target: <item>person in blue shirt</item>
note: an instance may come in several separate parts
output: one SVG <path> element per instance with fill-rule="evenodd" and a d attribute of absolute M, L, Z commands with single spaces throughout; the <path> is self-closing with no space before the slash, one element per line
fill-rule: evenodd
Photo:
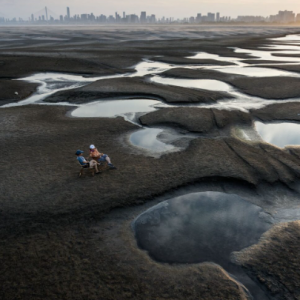
<path fill-rule="evenodd" d="M 82 167 L 85 168 L 95 168 L 96 172 L 96 174 L 100 173 L 98 169 L 98 165 L 97 161 L 94 160 L 88 161 L 82 156 L 83 152 L 82 150 L 77 150 L 75 154 L 77 157 L 77 159 Z"/>

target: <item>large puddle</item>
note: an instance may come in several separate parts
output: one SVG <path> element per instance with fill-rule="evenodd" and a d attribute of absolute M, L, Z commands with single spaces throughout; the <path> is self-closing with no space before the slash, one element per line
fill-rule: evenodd
<path fill-rule="evenodd" d="M 288 122 L 274 123 L 270 123 L 266 124 L 258 121 L 255 124 L 256 129 L 263 140 L 269 143 L 277 146 L 283 148 L 289 145 L 300 145 L 300 124 Z"/>
<path fill-rule="evenodd" d="M 107 117 L 111 118 L 113 117 L 122 116 L 131 121 L 136 121 L 136 113 L 146 113 L 154 111 L 159 107 L 163 107 L 168 106 L 157 100 L 145 99 L 133 99 L 111 100 L 104 100 L 98 101 L 84 105 L 80 106 L 71 113 L 71 116 L 76 117 Z"/>
<path fill-rule="evenodd" d="M 185 195 L 165 201 L 149 209 L 137 217 L 132 224 L 136 237 L 139 246 L 148 252 L 151 257 L 160 262 L 171 263 L 190 263 L 213 262 L 220 265 L 233 275 L 237 276 L 239 280 L 247 286 L 251 292 L 258 299 L 265 299 L 264 295 L 247 276 L 244 275 L 241 269 L 230 261 L 230 256 L 233 251 L 239 251 L 251 245 L 257 243 L 262 234 L 270 228 L 272 219 L 268 214 L 264 213 L 261 208 L 246 201 L 236 195 L 214 192 L 199 192 Z"/>

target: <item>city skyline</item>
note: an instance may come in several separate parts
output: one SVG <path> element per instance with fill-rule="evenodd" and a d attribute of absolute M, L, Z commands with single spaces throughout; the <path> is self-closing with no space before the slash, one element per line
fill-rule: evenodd
<path fill-rule="evenodd" d="M 125 0 L 127 1 L 112 0 L 108 3 L 103 1 L 87 0 L 83 2 L 76 0 L 71 1 L 61 0 L 50 0 L 41 2 L 37 0 L 26 0 L 26 6 L 24 6 L 24 0 L 0 0 L 0 16 L 8 18 L 19 18 L 28 19 L 32 13 L 36 12 L 47 6 L 58 15 L 65 14 L 65 7 L 70 7 L 72 11 L 70 15 L 80 14 L 113 15 L 117 12 L 121 15 L 125 10 L 127 14 L 133 14 L 140 15 L 140 11 L 146 11 L 150 14 L 155 14 L 159 19 L 160 17 L 180 19 L 190 17 L 196 11 L 206 14 L 209 12 L 220 12 L 225 15 L 235 18 L 239 15 L 246 15 L 267 16 L 276 14 L 280 10 L 300 11 L 300 5 L 299 1 L 293 0 L 280 1 L 270 0 L 265 0 L 263 7 L 260 0 L 240 0 L 236 2 L 232 0 L 206 0 L 201 2 L 194 0 L 175 0 L 171 3 L 165 0 L 161 1 L 155 0 L 149 1 Z"/>

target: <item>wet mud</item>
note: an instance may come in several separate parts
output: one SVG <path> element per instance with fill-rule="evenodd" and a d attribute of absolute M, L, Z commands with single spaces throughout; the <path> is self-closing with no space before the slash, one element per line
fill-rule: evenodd
<path fill-rule="evenodd" d="M 177 104 L 216 104 L 221 100 L 228 101 L 232 95 L 222 92 L 191 89 L 152 83 L 149 78 L 118 78 L 97 81 L 82 87 L 56 93 L 48 97 L 48 105 L 29 105 L 0 108 L 0 150 L 7 163 L 2 164 L 0 187 L 2 195 L 0 203 L 0 234 L 2 242 L 0 253 L 3 263 L 1 299 L 100 299 L 198 299 L 247 299 L 247 292 L 240 282 L 220 266 L 212 263 L 205 263 L 175 266 L 156 262 L 136 244 L 130 223 L 139 215 L 152 206 L 167 199 L 168 193 L 173 193 L 175 198 L 183 187 L 182 196 L 195 188 L 194 192 L 213 190 L 225 193 L 234 193 L 274 216 L 286 208 L 292 211 L 299 205 L 300 150 L 296 145 L 282 149 L 255 137 L 253 121 L 259 119 L 263 121 L 285 120 L 300 121 L 295 115 L 298 105 L 296 101 L 241 111 L 193 107 L 165 108 L 140 116 L 140 122 L 152 128 L 162 125 L 183 134 L 194 132 L 200 134 L 179 151 L 152 157 L 136 151 L 136 146 L 124 142 L 124 138 L 142 129 L 139 125 L 127 121 L 122 117 L 93 117 L 71 118 L 69 113 L 78 107 L 55 105 L 59 102 L 74 104 L 115 97 L 132 98 L 139 96 Z M 134 74 L 137 63 L 160 56 L 178 58 L 192 56 L 201 51 L 232 58 L 255 59 L 252 55 L 236 52 L 234 48 L 255 49 L 269 43 L 268 38 L 299 32 L 299 28 L 254 27 L 249 34 L 249 27 L 219 28 L 212 34 L 212 28 L 179 27 L 168 30 L 158 27 L 150 27 L 142 31 L 130 26 L 121 30 L 117 27 L 99 28 L 28 28 L 25 35 L 22 28 L 0 28 L 4 38 L 0 48 L 0 69 L 1 98 L 15 103 L 10 91 L 17 88 L 23 100 L 38 87 L 33 84 L 5 83 L 8 79 L 19 78 L 39 72 L 59 72 L 80 74 L 88 77 L 93 76 Z M 296 252 L 299 247 L 298 222 L 277 225 L 267 232 L 259 243 L 241 252 L 235 253 L 236 258 L 232 263 L 240 264 L 254 282 L 271 299 L 298 299 L 298 279 L 299 260 Z M 247 78 L 241 75 L 221 73 L 214 70 L 181 70 L 177 68 L 166 72 L 169 77 L 185 78 L 214 79 L 229 83 L 245 93 L 268 99 L 285 99 L 299 96 L 299 79 L 290 77 Z M 108 154 L 118 169 L 110 170 L 105 166 L 101 167 L 101 174 L 93 177 L 88 174 L 83 178 L 77 178 L 80 168 L 74 153 L 79 147 L 88 157 L 88 147 L 93 142 L 100 151 Z M 242 132 L 247 132 L 249 139 L 244 138 Z"/>
<path fill-rule="evenodd" d="M 200 90 L 193 90 L 181 87 L 167 86 L 160 84 L 150 82 L 142 78 L 137 77 L 135 78 L 126 78 L 103 80 L 97 81 L 81 88 L 68 91 L 59 92 L 52 95 L 44 101 L 54 103 L 56 102 L 83 103 L 95 100 L 119 97 L 127 97 L 131 98 L 138 97 L 148 97 L 154 99 L 158 98 L 169 103 L 212 103 L 222 99 L 227 99 L 234 98 L 230 95 L 223 92 Z"/>

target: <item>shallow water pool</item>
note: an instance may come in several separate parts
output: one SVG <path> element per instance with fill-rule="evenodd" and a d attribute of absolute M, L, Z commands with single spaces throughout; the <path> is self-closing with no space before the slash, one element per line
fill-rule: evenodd
<path fill-rule="evenodd" d="M 196 79 L 184 79 L 166 78 L 158 76 L 156 76 L 151 78 L 151 81 L 167 85 L 171 85 L 183 87 L 188 88 L 193 88 L 209 90 L 216 91 L 221 91 L 228 92 L 233 91 L 233 88 L 229 85 L 221 81 L 216 80 Z"/>
<path fill-rule="evenodd" d="M 267 124 L 256 121 L 255 124 L 256 129 L 263 140 L 269 143 L 277 146 L 283 148 L 289 145 L 300 145 L 300 124 L 290 122 L 272 123 Z"/>

